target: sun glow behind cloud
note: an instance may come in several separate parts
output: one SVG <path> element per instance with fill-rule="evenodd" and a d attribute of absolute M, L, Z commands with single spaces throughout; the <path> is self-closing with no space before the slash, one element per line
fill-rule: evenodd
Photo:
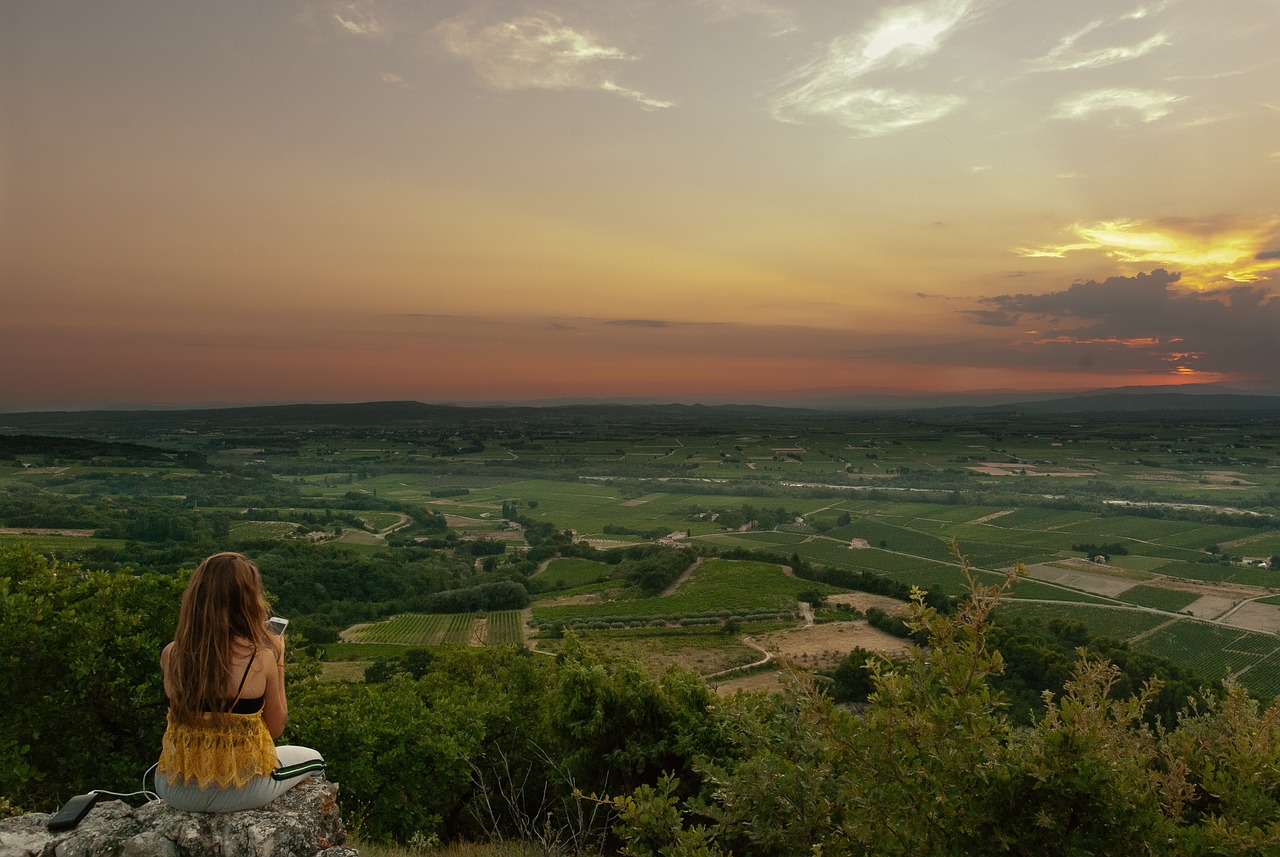
<path fill-rule="evenodd" d="M 1210 289 L 1232 283 L 1254 283 L 1280 267 L 1280 259 L 1272 257 L 1266 250 L 1275 242 L 1280 221 L 1204 223 L 1162 222 L 1135 220 L 1117 220 L 1074 224 L 1066 229 L 1082 241 L 1017 249 L 1022 257 L 1062 258 L 1071 253 L 1098 251 L 1117 261 L 1138 266 L 1170 268 L 1181 272 L 1183 285 L 1201 289 Z"/>

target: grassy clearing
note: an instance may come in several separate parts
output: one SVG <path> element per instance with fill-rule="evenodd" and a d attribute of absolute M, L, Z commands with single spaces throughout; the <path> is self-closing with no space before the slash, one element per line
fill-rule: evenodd
<path fill-rule="evenodd" d="M 356 514 L 367 526 L 376 531 L 379 531 L 389 527 L 395 526 L 401 519 L 400 515 L 392 512 L 374 511 L 361 511 Z"/>
<path fill-rule="evenodd" d="M 95 537 L 18 533 L 16 534 L 0 534 L 0 544 L 13 545 L 25 543 L 31 546 L 36 552 L 58 554 L 79 551 L 96 546 L 108 546 L 114 548 L 123 548 L 127 541 L 118 539 L 99 539 Z"/>
<path fill-rule="evenodd" d="M 461 842 L 433 847 L 407 846 L 392 844 L 367 842 L 353 835 L 345 845 L 355 850 L 363 857 L 544 857 L 546 852 L 532 843 L 513 841 L 477 844 Z"/>
<path fill-rule="evenodd" d="M 297 525 L 293 523 L 284 521 L 240 521 L 231 524 L 229 528 L 230 535 L 234 538 L 245 539 L 282 539 L 293 535 L 297 529 Z"/>
<path fill-rule="evenodd" d="M 606 563 L 578 558 L 558 558 L 551 561 L 538 576 L 541 581 L 547 585 L 565 589 L 601 582 L 610 578 L 615 569 Z"/>
<path fill-rule="evenodd" d="M 1026 618 L 1041 625 L 1055 619 L 1081 622 L 1093 635 L 1126 640 L 1168 621 L 1168 617 L 1160 614 L 1133 609 L 1079 604 L 1059 604 L 1006 601 L 999 606 L 997 616 L 1009 615 L 1019 618 Z"/>
<path fill-rule="evenodd" d="M 637 660 L 650 674 L 659 675 L 672 667 L 690 669 L 705 675 L 755 662 L 762 657 L 758 651 L 741 642 L 737 637 L 724 634 L 714 628 L 607 631 L 588 631 L 576 632 L 584 643 L 612 657 Z M 538 640 L 538 649 L 559 653 L 563 648 L 563 640 Z M 752 624 L 752 633 L 769 626 Z"/>
<path fill-rule="evenodd" d="M 1123 601 L 1141 606 L 1150 607 L 1171 612 L 1178 612 L 1199 598 L 1200 594 L 1184 591 L 1144 585 L 1138 585 L 1120 594 L 1118 598 Z"/>
<path fill-rule="evenodd" d="M 1122 569 L 1143 572 L 1153 572 L 1169 563 L 1168 559 L 1163 557 L 1130 554 L 1126 555 L 1111 556 L 1108 560 L 1108 564 Z"/>
<path fill-rule="evenodd" d="M 352 528 L 345 528 L 336 541 L 346 545 L 364 546 L 368 547 L 385 546 L 385 541 L 381 536 Z"/>
<path fill-rule="evenodd" d="M 1055 585 L 1027 578 L 1021 578 L 1014 583 L 1011 592 L 1012 596 L 1017 598 L 1088 604 L 1114 604 L 1113 600 L 1086 592 Z"/>
<path fill-rule="evenodd" d="M 370 661 L 393 657 L 399 657 L 410 647 L 402 644 L 376 643 L 359 643 L 337 642 L 322 645 L 326 661 Z"/>
<path fill-rule="evenodd" d="M 1208 563 L 1175 561 L 1156 567 L 1153 572 L 1166 576 L 1185 579 L 1212 582 L 1222 582 L 1227 580 L 1235 573 L 1235 569 L 1228 565 L 1219 563 Z"/>
<path fill-rule="evenodd" d="M 320 680 L 327 682 L 363 682 L 366 669 L 373 664 L 374 660 L 334 660 L 322 662 L 321 667 Z"/>

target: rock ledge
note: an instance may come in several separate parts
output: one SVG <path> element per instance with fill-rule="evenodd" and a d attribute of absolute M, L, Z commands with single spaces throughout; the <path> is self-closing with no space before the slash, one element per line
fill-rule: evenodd
<path fill-rule="evenodd" d="M 261 809 L 222 814 L 192 813 L 175 810 L 156 800 L 135 809 L 120 800 L 104 800 L 95 805 L 75 830 L 52 833 L 45 829 L 49 814 L 37 813 L 0 820 L 0 857 L 360 857 L 354 850 L 341 847 L 346 838 L 337 803 L 338 784 L 315 778 L 295 787 Z"/>

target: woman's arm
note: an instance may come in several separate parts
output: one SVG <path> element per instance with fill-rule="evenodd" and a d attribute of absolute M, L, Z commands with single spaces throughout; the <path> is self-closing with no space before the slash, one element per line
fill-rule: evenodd
<path fill-rule="evenodd" d="M 164 691 L 167 698 L 172 699 L 174 695 L 171 682 L 169 666 L 170 654 L 174 644 L 171 642 L 164 647 L 160 659 L 160 665 L 162 670 Z"/>
<path fill-rule="evenodd" d="M 282 636 L 274 636 L 269 639 L 270 645 L 267 651 L 260 654 L 270 656 L 270 662 L 264 665 L 266 672 L 266 684 L 264 694 L 263 718 L 269 732 L 273 738 L 279 738 L 283 732 L 288 718 L 287 701 L 284 686 L 284 641 Z"/>

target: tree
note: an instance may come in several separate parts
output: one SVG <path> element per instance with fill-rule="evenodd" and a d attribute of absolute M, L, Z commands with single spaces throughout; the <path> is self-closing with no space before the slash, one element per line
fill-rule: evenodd
<path fill-rule="evenodd" d="M 23 808 L 52 810 L 68 796 L 93 787 L 120 790 L 132 785 L 158 756 L 166 709 L 158 655 L 173 633 L 184 580 L 180 577 L 85 570 L 75 564 L 55 562 L 20 544 L 0 547 L 0 707 L 6 724 L 0 735 L 0 793 Z"/>

